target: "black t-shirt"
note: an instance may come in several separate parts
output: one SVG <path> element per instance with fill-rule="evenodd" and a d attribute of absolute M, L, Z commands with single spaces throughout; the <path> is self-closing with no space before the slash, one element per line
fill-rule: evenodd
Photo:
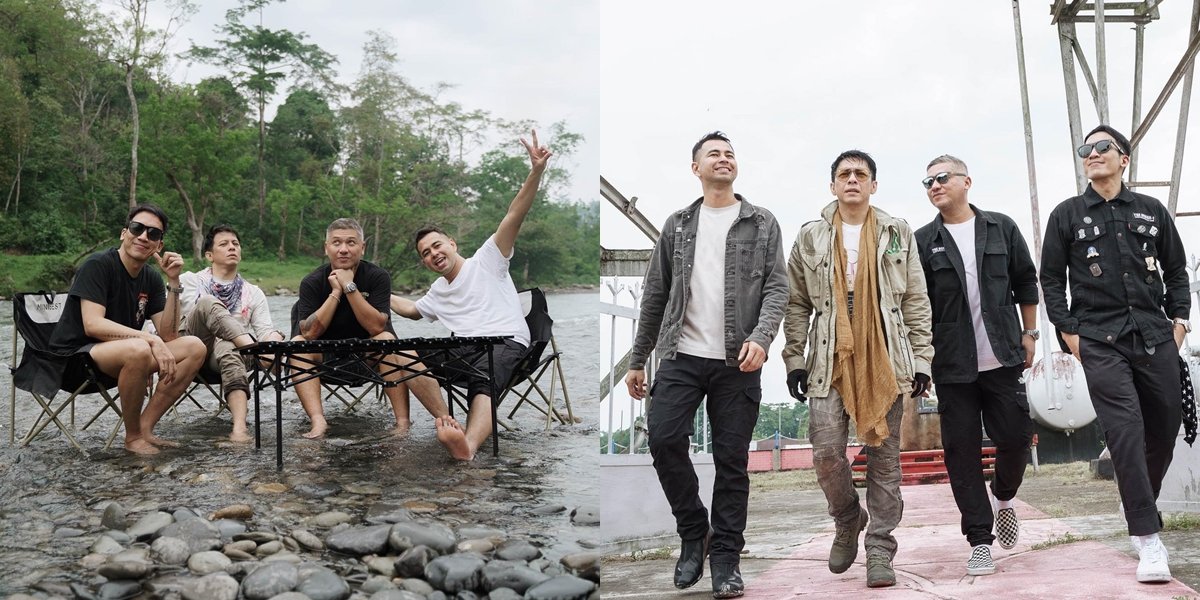
<path fill-rule="evenodd" d="M 161 275 L 148 265 L 144 266 L 136 277 L 131 277 L 120 259 L 117 248 L 111 248 L 92 255 L 81 265 L 70 288 L 68 298 L 59 322 L 56 326 L 50 341 L 50 350 L 62 354 L 71 354 L 90 344 L 102 341 L 87 336 L 84 330 L 81 311 L 81 300 L 88 300 L 105 306 L 105 318 L 131 328 L 140 330 L 148 317 L 162 312 L 165 308 L 165 288 Z"/>
<path fill-rule="evenodd" d="M 383 314 L 390 315 L 391 276 L 387 271 L 367 261 L 361 261 L 355 272 L 354 281 L 360 294 L 375 308 Z M 333 291 L 328 279 L 332 270 L 331 265 L 325 264 L 306 276 L 301 282 L 297 310 L 297 318 L 301 321 L 313 314 L 326 300 Z M 348 300 L 343 296 L 328 327 L 320 339 L 347 339 L 370 338 L 371 336 L 358 321 Z M 395 334 L 389 317 L 386 330 Z"/>

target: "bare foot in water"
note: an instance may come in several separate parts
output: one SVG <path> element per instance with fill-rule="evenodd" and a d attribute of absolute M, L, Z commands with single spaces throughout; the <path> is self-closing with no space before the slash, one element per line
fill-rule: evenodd
<path fill-rule="evenodd" d="M 310 439 L 316 439 L 324 437 L 328 427 L 327 423 L 324 418 L 317 417 L 312 420 L 312 427 L 310 431 L 301 435 L 304 437 Z"/>
<path fill-rule="evenodd" d="M 142 455 L 154 455 L 160 452 L 156 447 L 144 439 L 140 438 L 130 440 L 125 441 L 125 448 L 127 451 Z"/>
<path fill-rule="evenodd" d="M 411 421 L 404 420 L 406 421 L 397 421 L 395 426 L 387 432 L 394 436 L 401 436 L 407 434 L 411 427 Z"/>
<path fill-rule="evenodd" d="M 468 461 L 473 459 L 474 453 L 470 447 L 462 427 L 454 418 L 446 416 L 436 419 L 435 424 L 437 431 L 437 438 L 441 444 L 447 448 L 451 456 L 459 460 Z"/>
<path fill-rule="evenodd" d="M 168 448 L 178 448 L 182 445 L 177 442 L 163 439 L 151 434 L 147 434 L 142 437 L 148 443 L 161 448 L 165 447 Z"/>
<path fill-rule="evenodd" d="M 245 427 L 234 427 L 229 436 L 229 441 L 236 443 L 245 443 L 249 442 L 253 439 L 248 433 Z"/>

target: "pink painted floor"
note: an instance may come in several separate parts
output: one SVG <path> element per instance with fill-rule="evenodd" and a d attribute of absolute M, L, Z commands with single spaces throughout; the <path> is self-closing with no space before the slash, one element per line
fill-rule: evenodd
<path fill-rule="evenodd" d="M 861 545 L 857 563 L 840 576 L 829 572 L 826 563 L 834 528 L 796 547 L 792 554 L 767 570 L 746 579 L 746 599 L 833 598 L 844 596 L 847 600 L 920 598 L 937 599 L 1039 600 L 1073 598 L 1106 599 L 1146 599 L 1199 598 L 1197 591 L 1175 580 L 1164 584 L 1138 584 L 1135 578 L 1136 560 L 1095 540 L 1087 540 L 1032 550 L 1032 546 L 1069 534 L 1084 534 L 1018 500 L 1017 513 L 1022 522 L 1021 540 L 1011 551 L 992 545 L 997 571 L 992 576 L 965 576 L 965 561 L 970 550 L 959 530 L 959 517 L 948 485 L 904 486 L 905 513 L 900 526 L 894 532 L 900 547 L 894 562 L 898 584 L 893 588 L 871 589 L 865 586 L 866 573 Z"/>

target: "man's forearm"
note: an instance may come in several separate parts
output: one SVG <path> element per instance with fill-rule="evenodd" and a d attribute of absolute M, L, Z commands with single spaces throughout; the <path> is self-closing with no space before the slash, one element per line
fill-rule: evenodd
<path fill-rule="evenodd" d="M 161 321 L 164 326 L 158 331 L 158 335 L 165 341 L 171 341 L 175 339 L 179 336 L 179 294 L 175 291 L 179 286 L 178 282 L 174 284 L 168 284 L 168 289 L 166 297 L 166 302 Z"/>
<path fill-rule="evenodd" d="M 300 321 L 299 328 L 301 336 L 308 340 L 319 339 L 327 329 L 330 322 L 340 300 L 339 296 L 335 293 L 330 293 L 323 302 L 311 315 Z"/>

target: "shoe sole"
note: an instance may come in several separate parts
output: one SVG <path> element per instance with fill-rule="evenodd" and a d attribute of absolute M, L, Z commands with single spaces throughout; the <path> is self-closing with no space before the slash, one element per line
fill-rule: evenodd
<path fill-rule="evenodd" d="M 966 571 L 967 575 L 976 576 L 990 575 L 995 573 L 995 566 L 990 568 L 968 568 Z"/>
<path fill-rule="evenodd" d="M 1137 581 L 1140 583 L 1164 583 L 1169 582 L 1173 579 L 1169 573 L 1152 573 L 1148 574 L 1137 574 Z"/>
<path fill-rule="evenodd" d="M 744 591 L 740 590 L 739 591 L 723 592 L 714 592 L 712 597 L 719 599 L 733 598 L 740 597 L 744 595 Z"/>
<path fill-rule="evenodd" d="M 866 527 L 869 517 L 865 509 L 860 508 L 860 516 L 857 531 L 853 537 L 854 545 L 854 551 L 849 561 L 844 567 L 838 568 L 830 562 L 828 566 L 831 572 L 837 574 L 843 573 L 849 569 L 857 558 L 858 552 L 858 537 Z"/>
<path fill-rule="evenodd" d="M 896 582 L 894 578 L 889 580 L 882 580 L 868 581 L 867 585 L 871 588 L 889 587 L 894 586 Z"/>

